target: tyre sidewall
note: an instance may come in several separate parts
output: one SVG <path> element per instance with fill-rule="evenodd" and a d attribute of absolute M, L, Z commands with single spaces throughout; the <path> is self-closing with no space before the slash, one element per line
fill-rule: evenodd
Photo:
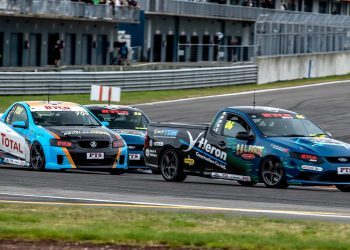
<path fill-rule="evenodd" d="M 160 163 L 160 172 L 163 178 L 167 181 L 173 182 L 182 181 L 184 173 L 183 175 L 183 172 L 182 165 L 181 165 L 179 156 L 175 150 L 173 149 L 167 149 L 161 154 Z M 165 156 L 171 152 L 176 158 L 176 169 L 174 175 L 171 177 L 170 178 L 164 174 L 164 170 L 163 161 Z"/>
<path fill-rule="evenodd" d="M 271 157 L 270 157 L 263 159 L 260 169 L 260 177 L 261 181 L 265 184 L 266 187 L 273 188 L 284 188 L 288 187 L 288 182 L 287 182 L 285 170 L 282 163 L 279 159 Z M 272 185 L 268 183 L 267 184 L 265 180 L 263 177 L 263 171 L 264 167 L 270 160 L 277 161 L 281 164 L 282 174 L 282 178 L 276 183 Z"/>
<path fill-rule="evenodd" d="M 33 169 L 37 171 L 45 171 L 46 159 L 44 149 L 40 143 L 38 142 L 34 142 L 32 145 L 30 153 L 30 162 Z M 43 161 L 44 162 L 40 168 L 37 168 L 32 165 L 32 151 L 35 145 L 36 147 L 38 144 L 41 148 L 43 153 L 42 155 Z"/>

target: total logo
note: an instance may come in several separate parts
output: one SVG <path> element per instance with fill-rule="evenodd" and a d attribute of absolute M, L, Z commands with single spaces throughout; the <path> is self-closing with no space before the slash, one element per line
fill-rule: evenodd
<path fill-rule="evenodd" d="M 2 133 L 1 134 L 1 144 L 7 148 L 12 149 L 10 150 L 16 151 L 20 153 L 24 153 L 23 152 L 21 148 L 21 144 L 7 137 L 6 134 Z"/>
<path fill-rule="evenodd" d="M 203 137 L 202 136 L 204 132 L 201 132 L 194 140 L 192 134 L 188 131 L 187 131 L 189 138 L 190 141 L 187 149 L 182 151 L 187 152 L 191 150 L 197 143 L 197 147 L 207 153 L 220 159 L 224 161 L 226 161 L 227 157 L 227 153 L 216 147 L 208 143 L 208 140 Z"/>

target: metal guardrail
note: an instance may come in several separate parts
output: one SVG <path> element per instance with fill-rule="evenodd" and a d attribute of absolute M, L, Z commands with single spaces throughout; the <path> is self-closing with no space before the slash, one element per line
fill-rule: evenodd
<path fill-rule="evenodd" d="M 97 84 L 109 86 L 119 86 L 124 91 L 158 90 L 169 89 L 180 89 L 204 87 L 222 86 L 244 84 L 257 82 L 257 65 L 245 65 L 241 66 L 203 68 L 170 70 L 138 71 L 110 72 L 0 72 L 0 95 L 11 95 L 54 94 L 69 94 L 90 93 L 91 84 Z"/>
<path fill-rule="evenodd" d="M 138 8 L 124 6 L 116 7 L 106 4 L 100 4 L 96 5 L 79 2 L 73 2 L 70 0 L 22 0 L 18 1 L 6 0 L 0 0 L 0 13 L 9 14 L 36 15 L 51 16 L 56 18 L 61 16 L 62 17 L 87 18 L 90 19 L 102 19 L 110 21 L 119 21 L 135 23 L 139 23 L 140 9 Z"/>

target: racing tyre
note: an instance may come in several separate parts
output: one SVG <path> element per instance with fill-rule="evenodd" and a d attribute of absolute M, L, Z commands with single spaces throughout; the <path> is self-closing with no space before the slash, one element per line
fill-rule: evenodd
<path fill-rule="evenodd" d="M 336 185 L 337 189 L 342 192 L 350 192 L 350 185 Z"/>
<path fill-rule="evenodd" d="M 276 188 L 284 188 L 288 187 L 288 183 L 287 183 L 284 169 L 282 164 L 278 159 L 274 158 L 266 158 L 263 162 L 261 168 L 261 178 L 264 183 L 267 187 Z"/>
<path fill-rule="evenodd" d="M 112 175 L 120 175 L 125 173 L 126 172 L 122 169 L 113 169 L 109 170 L 109 173 Z"/>
<path fill-rule="evenodd" d="M 253 186 L 257 184 L 257 182 L 247 181 L 237 181 L 240 185 L 245 186 Z"/>
<path fill-rule="evenodd" d="M 183 171 L 178 155 L 175 150 L 171 149 L 166 149 L 161 156 L 160 161 L 160 170 L 163 177 L 166 181 L 173 182 L 181 182 L 185 180 L 187 176 Z"/>
<path fill-rule="evenodd" d="M 37 171 L 44 171 L 46 163 L 45 156 L 42 146 L 38 142 L 34 142 L 34 143 L 31 148 L 30 155 L 30 162 L 33 169 Z"/>

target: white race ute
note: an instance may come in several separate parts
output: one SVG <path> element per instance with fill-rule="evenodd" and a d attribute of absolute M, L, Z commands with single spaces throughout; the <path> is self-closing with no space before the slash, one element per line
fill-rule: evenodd
<path fill-rule="evenodd" d="M 30 152 L 28 144 L 26 142 L 25 138 L 20 135 L 10 127 L 1 121 L 0 122 L 0 163 L 4 163 L 22 166 L 29 166 L 30 158 Z"/>

